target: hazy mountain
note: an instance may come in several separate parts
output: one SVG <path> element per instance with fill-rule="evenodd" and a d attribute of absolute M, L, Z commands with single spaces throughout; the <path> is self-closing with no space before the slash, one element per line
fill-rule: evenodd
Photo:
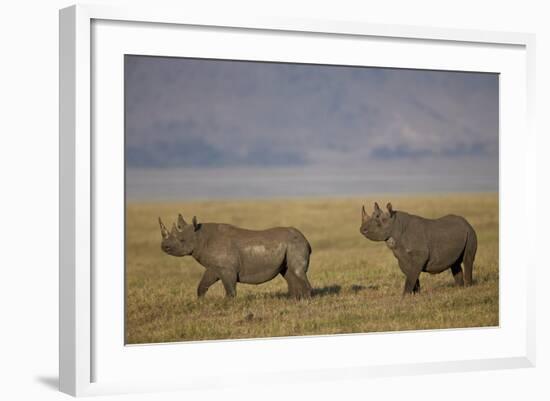
<path fill-rule="evenodd" d="M 129 167 L 157 167 L 296 166 L 316 165 L 331 166 L 388 166 L 395 164 L 414 169 L 418 161 L 437 162 L 440 169 L 445 169 L 446 160 L 480 162 L 480 168 L 490 168 L 490 174 L 498 174 L 498 76 L 494 74 L 266 63 L 132 56 L 126 56 L 125 69 L 126 109 L 126 156 Z"/>

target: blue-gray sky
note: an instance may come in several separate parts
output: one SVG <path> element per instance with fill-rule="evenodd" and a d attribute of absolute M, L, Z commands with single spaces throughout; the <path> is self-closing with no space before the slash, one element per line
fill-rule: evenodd
<path fill-rule="evenodd" d="M 494 179 L 494 188 L 498 186 L 498 74 L 293 64 L 134 56 L 126 56 L 125 68 L 126 122 L 126 160 L 129 168 L 227 168 L 266 167 L 343 168 L 362 168 L 367 172 L 393 171 L 409 174 L 427 174 L 444 171 L 459 175 L 465 171 Z"/>

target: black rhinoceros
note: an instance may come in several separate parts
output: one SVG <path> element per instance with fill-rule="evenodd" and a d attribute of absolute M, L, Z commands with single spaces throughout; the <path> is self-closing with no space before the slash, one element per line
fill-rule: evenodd
<path fill-rule="evenodd" d="M 197 295 L 202 298 L 209 287 L 219 280 L 223 283 L 227 297 L 236 296 L 236 283 L 259 284 L 269 281 L 281 274 L 287 282 L 290 295 L 297 298 L 310 297 L 312 288 L 306 275 L 308 270 L 311 251 L 311 246 L 300 231 L 292 227 L 280 227 L 257 231 L 240 228 L 229 224 L 209 223 L 198 223 L 195 216 L 191 224 L 187 224 L 180 213 L 177 224 L 173 225 L 170 233 L 159 218 L 162 239 L 161 248 L 165 253 L 175 256 L 191 256 L 206 269 L 198 286 Z"/>
<path fill-rule="evenodd" d="M 373 214 L 369 216 L 363 205 L 362 212 L 362 223 L 359 231 L 367 238 L 374 241 L 385 241 L 396 257 L 400 268 L 406 277 L 404 293 L 414 293 L 420 290 L 419 276 L 421 272 L 425 272 L 435 274 L 451 268 L 456 285 L 471 285 L 473 264 L 477 249 L 477 237 L 473 228 L 464 217 L 453 215 L 449 215 L 436 219 L 429 219 L 399 211 L 394 211 L 390 202 L 387 206 L 388 212 L 383 212 L 375 202 Z M 464 275 L 461 266 L 462 262 L 464 266 Z"/>

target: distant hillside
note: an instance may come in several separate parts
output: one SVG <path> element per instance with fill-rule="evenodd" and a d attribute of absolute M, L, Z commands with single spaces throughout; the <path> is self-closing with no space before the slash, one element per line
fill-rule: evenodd
<path fill-rule="evenodd" d="M 473 156 L 489 158 L 498 165 L 498 74 L 457 72 L 229 61 L 137 56 L 127 56 L 125 64 L 126 154 L 128 165 L 138 167 L 176 167 L 180 166 L 215 167 L 248 165 L 253 166 L 298 166 L 311 164 L 364 165 L 374 160 L 417 160 L 438 157 L 458 159 Z"/>
<path fill-rule="evenodd" d="M 129 167 L 210 167 L 237 166 L 297 166 L 304 165 L 306 161 L 303 153 L 291 150 L 276 149 L 263 145 L 258 145 L 250 148 L 245 152 L 238 153 L 231 149 L 224 149 L 210 144 L 200 138 L 187 138 L 183 136 L 169 142 L 161 140 L 144 146 L 128 145 L 126 149 L 126 162 Z"/>

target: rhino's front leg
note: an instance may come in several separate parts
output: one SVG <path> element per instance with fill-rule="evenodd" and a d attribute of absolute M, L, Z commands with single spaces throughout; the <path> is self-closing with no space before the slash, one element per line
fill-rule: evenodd
<path fill-rule="evenodd" d="M 197 289 L 197 295 L 199 298 L 204 296 L 207 291 L 209 288 L 211 286 L 219 280 L 219 277 L 215 271 L 211 269 L 207 269 L 203 275 Z"/>
<path fill-rule="evenodd" d="M 420 272 L 416 269 L 411 265 L 405 261 L 400 259 L 398 262 L 400 268 L 405 275 L 406 278 L 403 293 L 403 297 L 407 294 L 414 293 L 420 290 L 420 286 L 419 279 L 418 279 Z"/>
<path fill-rule="evenodd" d="M 408 257 L 399 259 L 399 265 L 406 277 L 403 293 L 403 296 L 407 294 L 416 293 L 420 292 L 420 287 L 419 276 L 423 268 L 426 264 L 427 260 L 427 256 L 422 252 L 408 252 Z"/>
<path fill-rule="evenodd" d="M 417 275 L 411 275 L 406 277 L 405 284 L 403 293 L 403 297 L 404 295 L 413 293 L 414 294 L 420 292 L 420 283 L 418 278 L 419 274 Z"/>

